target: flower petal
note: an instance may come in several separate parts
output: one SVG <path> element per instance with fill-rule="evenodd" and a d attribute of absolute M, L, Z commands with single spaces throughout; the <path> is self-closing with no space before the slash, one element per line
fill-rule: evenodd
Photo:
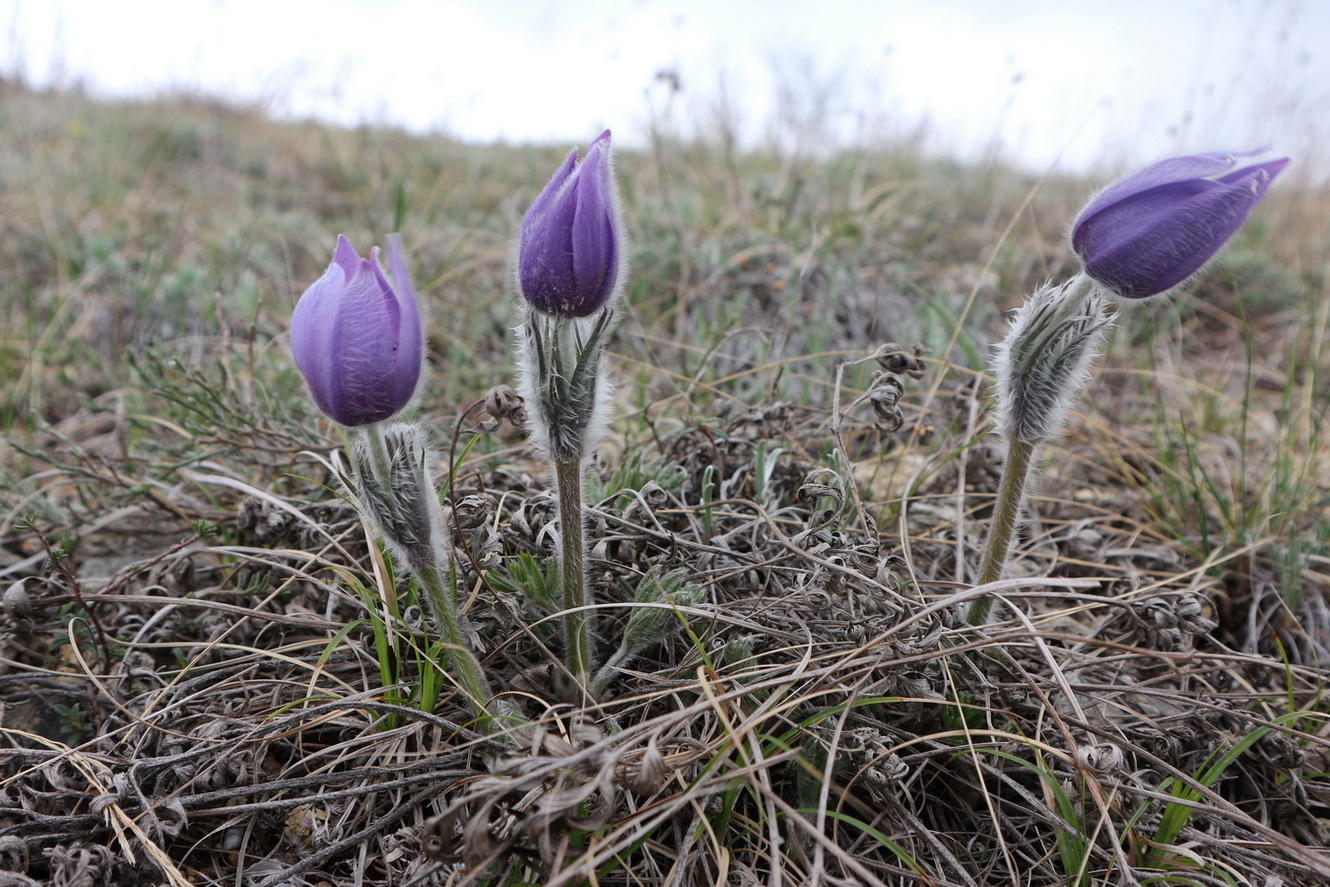
<path fill-rule="evenodd" d="M 582 167 L 576 195 L 576 212 L 572 230 L 573 271 L 579 295 L 600 307 L 614 288 L 618 271 L 618 246 L 611 203 L 613 198 L 610 160 L 607 154 L 608 147 L 608 132 L 592 143 Z M 600 148 L 605 139 L 605 152 Z"/>
<path fill-rule="evenodd" d="M 1172 206 L 1167 214 L 1156 213 L 1146 224 L 1138 224 L 1132 235 L 1095 252 L 1096 258 L 1086 264 L 1086 272 L 1124 297 L 1135 298 L 1147 297 L 1172 288 L 1198 271 L 1242 225 L 1257 199 L 1252 188 L 1218 186 L 1200 193 L 1184 203 Z"/>
<path fill-rule="evenodd" d="M 1093 197 L 1082 211 L 1082 215 L 1094 213 L 1106 206 L 1135 194 L 1168 184 L 1197 179 L 1209 179 L 1231 170 L 1239 159 L 1264 154 L 1264 149 L 1248 152 L 1212 152 L 1167 159 L 1156 163 L 1107 187 Z"/>
<path fill-rule="evenodd" d="M 424 355 L 423 327 L 417 297 L 403 258 L 399 235 L 388 235 L 385 250 L 393 280 L 393 289 L 399 301 L 399 326 L 398 331 L 397 370 L 392 388 L 393 400 L 405 405 L 413 396 L 418 383 Z"/>

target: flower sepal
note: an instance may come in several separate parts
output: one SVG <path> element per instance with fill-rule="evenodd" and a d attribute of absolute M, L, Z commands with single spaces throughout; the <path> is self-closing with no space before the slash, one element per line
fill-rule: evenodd
<path fill-rule="evenodd" d="M 531 307 L 542 313 L 564 317 L 588 317 L 619 299 L 626 277 L 627 252 L 610 150 L 611 134 L 607 129 L 591 143 L 580 165 L 575 148 L 523 217 L 516 259 L 516 281 L 519 292 Z"/>
<path fill-rule="evenodd" d="M 371 249 L 368 259 L 360 256 L 344 236 L 339 236 L 333 260 L 324 275 L 303 293 L 292 315 L 290 342 L 294 360 L 304 376 L 316 405 L 330 418 L 343 426 L 356 427 L 386 420 L 405 409 L 414 395 L 423 365 L 423 331 L 418 305 L 395 235 L 387 240 L 387 254 L 394 280 L 390 283 L 378 262 L 378 248 Z"/>
<path fill-rule="evenodd" d="M 1086 204 L 1072 225 L 1071 247 L 1082 258 L 1086 273 L 1110 293 L 1127 299 L 1140 299 L 1165 294 L 1197 274 L 1242 225 L 1290 159 L 1280 158 L 1236 169 L 1238 161 L 1264 152 L 1208 153 L 1168 159 L 1152 165 L 1103 189 Z"/>

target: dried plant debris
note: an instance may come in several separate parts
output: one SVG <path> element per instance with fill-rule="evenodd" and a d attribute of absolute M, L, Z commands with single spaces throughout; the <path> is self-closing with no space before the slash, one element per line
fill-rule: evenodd
<path fill-rule="evenodd" d="M 383 602 L 386 561 L 369 548 L 348 505 L 236 497 L 229 526 L 240 545 L 205 540 L 113 575 L 101 594 L 88 595 L 60 568 L 16 580 L 5 591 L 4 733 L 10 750 L 0 756 L 0 856 L 13 883 L 195 883 L 234 870 L 248 883 L 583 883 L 692 883 L 727 869 L 764 883 L 775 865 L 792 881 L 895 884 L 925 874 L 933 884 L 985 884 L 1020 876 L 1031 883 L 1060 883 L 1073 860 L 1091 884 L 1183 873 L 1199 883 L 1225 866 L 1259 865 L 1288 884 L 1319 883 L 1330 735 L 1319 713 L 1316 670 L 1227 649 L 1212 596 L 1194 588 L 1113 589 L 1065 598 L 1033 588 L 1025 609 L 1054 628 L 1013 621 L 977 635 L 961 624 L 947 588 L 916 583 L 905 552 L 855 519 L 843 474 L 806 460 L 819 425 L 768 406 L 664 437 L 655 460 L 597 485 L 604 497 L 588 507 L 593 544 L 589 576 L 606 607 L 596 656 L 608 660 L 629 624 L 642 578 L 674 576 L 697 591 L 607 678 L 598 708 L 570 706 L 566 675 L 545 663 L 560 640 L 543 620 L 558 607 L 539 591 L 558 528 L 543 481 L 512 466 L 459 475 L 445 508 L 468 592 L 468 626 L 494 680 L 533 721 L 504 739 L 477 736 L 459 694 L 444 686 L 433 714 L 409 704 L 427 646 L 408 582 L 392 579 L 398 617 Z M 397 690 L 380 682 L 383 643 L 397 667 Z M 105 677 L 94 671 L 100 636 L 112 664 Z M 1058 544 L 1079 558 L 1081 533 L 1066 532 Z M 369 590 L 366 598 L 346 591 L 348 570 Z M 372 632 L 367 607 L 377 610 L 384 633 Z M 1146 551 L 1137 568 L 1158 569 Z"/>

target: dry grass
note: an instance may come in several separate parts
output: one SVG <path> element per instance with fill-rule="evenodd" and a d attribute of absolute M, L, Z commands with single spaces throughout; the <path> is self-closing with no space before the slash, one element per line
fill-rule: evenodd
<path fill-rule="evenodd" d="M 564 701 L 553 623 L 517 593 L 552 552 L 549 484 L 515 428 L 480 432 L 475 402 L 510 377 L 508 248 L 518 217 L 562 154 L 269 122 L 255 114 L 196 102 L 111 106 L 11 89 L 2 98 L 0 285 L 0 560 L 6 617 L 0 632 L 0 884 L 183 884 L 1326 884 L 1330 755 L 1324 663 L 1330 660 L 1330 453 L 1326 439 L 1326 195 L 1286 180 L 1193 294 L 1125 316 L 1070 434 L 1052 447 L 996 622 L 977 633 L 960 625 L 996 480 L 982 373 L 1003 312 L 1039 281 L 1073 270 L 1060 233 L 1092 182 L 1030 181 L 1001 168 L 959 168 L 887 148 L 815 161 L 664 141 L 619 163 L 635 250 L 627 319 L 614 342 L 620 406 L 592 505 L 593 577 L 606 653 L 615 643 L 640 575 L 681 568 L 706 598 L 680 612 L 681 630 L 626 668 L 594 710 Z M 338 231 L 364 246 L 400 229 L 430 317 L 431 363 L 419 416 L 442 444 L 472 629 L 487 671 L 542 727 L 511 746 L 472 733 L 460 697 L 437 669 L 413 599 L 332 488 L 326 457 L 336 437 L 306 401 L 283 339 L 295 297 L 322 272 Z M 843 418 L 845 459 L 836 450 L 833 408 L 856 402 L 878 369 L 901 379 L 898 423 L 861 402 Z"/>

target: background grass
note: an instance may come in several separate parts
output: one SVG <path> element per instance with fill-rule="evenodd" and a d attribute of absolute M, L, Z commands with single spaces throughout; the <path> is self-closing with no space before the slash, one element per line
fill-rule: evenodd
<path fill-rule="evenodd" d="M 469 145 L 390 131 L 272 123 L 256 113 L 195 100 L 113 105 L 7 87 L 0 108 L 0 569 L 6 589 L 0 670 L 9 752 L 0 748 L 0 852 L 14 877 L 205 883 L 443 883 L 722 883 L 1165 883 L 1325 883 L 1325 663 L 1330 660 L 1330 452 L 1327 448 L 1327 195 L 1294 166 L 1200 283 L 1168 303 L 1128 307 L 1068 436 L 1051 446 L 1013 572 L 1018 605 L 981 637 L 968 637 L 947 615 L 972 576 L 999 466 L 988 437 L 986 359 L 1006 312 L 1037 284 L 1076 270 L 1061 235 L 1083 198 L 1102 182 L 1024 177 L 1000 166 L 963 167 L 890 145 L 826 157 L 734 153 L 731 141 L 679 143 L 663 136 L 617 161 L 633 248 L 625 315 L 612 347 L 619 413 L 593 478 L 593 570 L 611 651 L 637 576 L 678 569 L 707 592 L 683 630 L 630 668 L 597 711 L 570 710 L 541 650 L 556 636 L 520 595 L 549 556 L 547 480 L 516 428 L 469 434 L 487 389 L 511 381 L 510 244 L 523 211 L 568 150 Z M 362 249 L 399 230 L 427 313 L 429 362 L 417 412 L 444 451 L 445 483 L 481 515 L 459 539 L 475 559 L 463 575 L 478 647 L 492 674 L 548 726 L 546 739 L 499 759 L 465 728 L 464 707 L 432 666 L 409 586 L 399 588 L 335 490 L 324 459 L 337 438 L 305 396 L 285 343 L 291 307 L 326 267 L 338 232 Z M 852 404 L 885 368 L 903 380 L 898 431 L 861 403 L 845 418 L 844 457 L 832 436 L 835 367 L 896 342 L 895 358 L 851 367 L 838 402 Z"/>

